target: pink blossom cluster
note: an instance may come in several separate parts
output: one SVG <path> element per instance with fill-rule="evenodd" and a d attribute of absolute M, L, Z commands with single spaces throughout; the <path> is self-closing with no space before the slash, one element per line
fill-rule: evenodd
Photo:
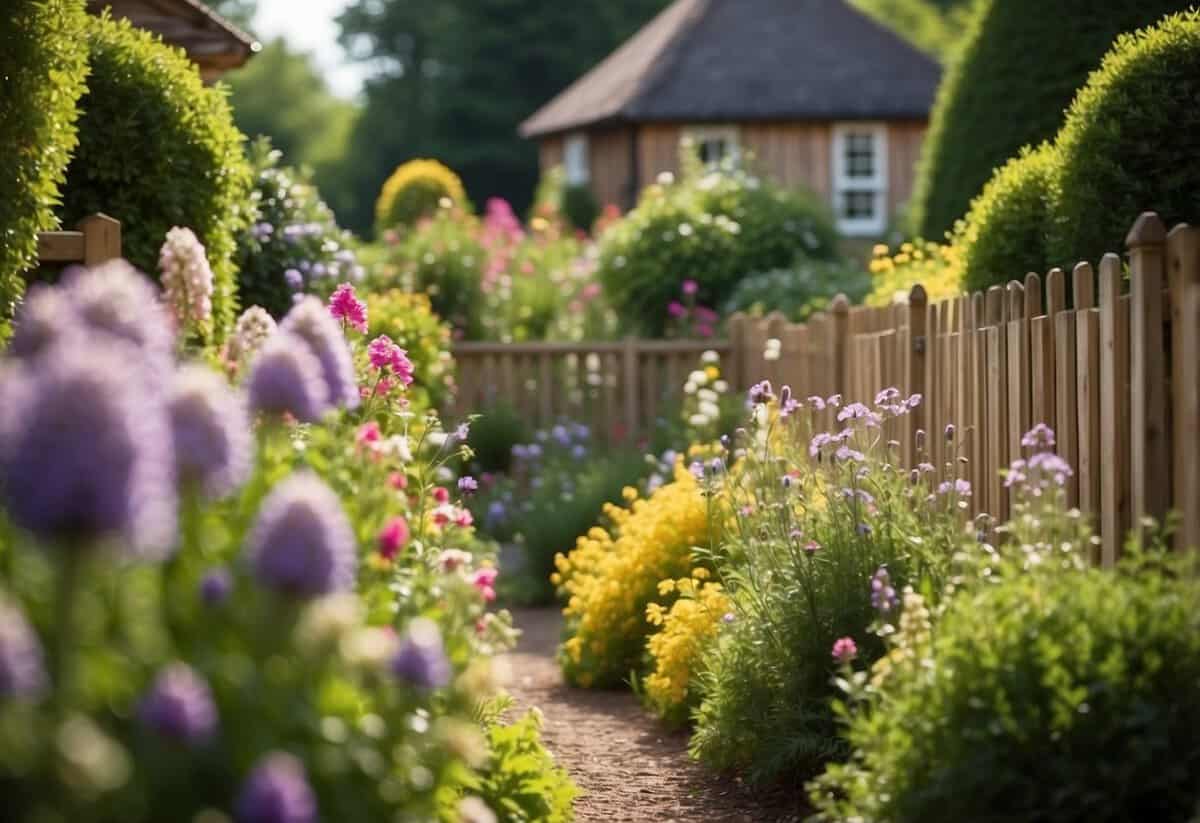
<path fill-rule="evenodd" d="M 357 298 L 353 285 L 349 283 L 343 283 L 338 286 L 330 297 L 329 308 L 331 315 L 337 320 L 341 321 L 344 326 L 349 325 L 361 333 L 366 334 L 368 330 L 366 304 Z"/>
<path fill-rule="evenodd" d="M 396 344 L 386 335 L 380 335 L 369 343 L 367 349 L 369 364 L 379 373 L 373 387 L 363 387 L 361 391 L 364 397 L 377 396 L 386 396 L 398 387 L 402 389 L 412 384 L 414 380 L 414 366 L 407 355 L 407 351 Z"/>
<path fill-rule="evenodd" d="M 167 305 L 179 326 L 184 329 L 203 328 L 211 318 L 214 277 L 203 246 L 193 231 L 184 227 L 175 227 L 167 232 L 166 238 L 160 250 L 159 267 Z"/>
<path fill-rule="evenodd" d="M 719 317 L 717 312 L 703 305 L 697 304 L 696 297 L 699 292 L 699 284 L 694 279 L 688 279 L 682 282 L 681 289 L 683 300 L 672 300 L 667 307 L 667 313 L 670 320 L 677 324 L 683 335 L 707 338 L 714 336 Z"/>

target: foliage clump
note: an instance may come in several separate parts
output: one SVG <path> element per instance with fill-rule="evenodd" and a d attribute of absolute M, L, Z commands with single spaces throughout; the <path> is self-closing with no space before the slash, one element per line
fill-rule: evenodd
<path fill-rule="evenodd" d="M 69 167 L 62 195 L 62 217 L 68 224 L 97 211 L 122 221 L 122 254 L 141 271 L 154 272 L 162 239 L 173 226 L 191 227 L 204 245 L 215 276 L 214 317 L 219 338 L 231 327 L 237 311 L 235 256 L 238 232 L 248 223 L 252 171 L 243 151 L 244 136 L 235 128 L 224 90 L 204 86 L 196 68 L 181 50 L 167 46 L 155 35 L 105 15 L 87 20 L 86 40 L 90 70 L 86 93 L 80 102 L 79 145 Z"/>
<path fill-rule="evenodd" d="M 752 274 L 739 282 L 723 307 L 726 315 L 741 311 L 758 317 L 777 311 L 793 322 L 804 322 L 810 315 L 825 308 L 837 294 L 842 293 L 853 303 L 861 302 L 871 288 L 871 278 L 861 266 L 850 262 L 823 261 L 800 258 L 790 267 Z"/>
<path fill-rule="evenodd" d="M 390 229 L 412 227 L 419 219 L 435 214 L 443 198 L 447 198 L 457 207 L 470 210 L 462 182 L 456 173 L 438 161 L 427 159 L 415 159 L 399 165 L 384 183 L 376 203 L 376 231 L 382 233 Z"/>

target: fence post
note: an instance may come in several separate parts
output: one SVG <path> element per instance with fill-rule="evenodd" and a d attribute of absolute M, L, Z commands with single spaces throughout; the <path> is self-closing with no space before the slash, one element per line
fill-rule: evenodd
<path fill-rule="evenodd" d="M 1142 519 L 1146 517 L 1162 518 L 1167 510 L 1170 498 L 1171 472 L 1165 469 L 1170 465 L 1166 437 L 1166 383 L 1164 369 L 1165 354 L 1163 342 L 1163 274 L 1166 231 L 1161 219 L 1153 211 L 1140 214 L 1125 240 L 1130 253 L 1130 429 L 1131 513 L 1134 526 L 1140 532 Z"/>
<path fill-rule="evenodd" d="M 745 361 L 746 355 L 746 332 L 747 316 L 741 312 L 736 312 L 730 318 L 727 325 L 730 347 L 730 356 L 729 381 L 733 388 L 738 391 L 745 391 L 748 387 Z"/>
<path fill-rule="evenodd" d="M 831 303 L 831 317 L 832 321 L 831 330 L 830 350 L 833 359 L 832 366 L 832 374 L 835 394 L 845 394 L 847 389 L 847 372 L 849 329 L 849 299 L 840 292 Z M 853 398 L 860 400 L 865 398 Z"/>
<path fill-rule="evenodd" d="M 78 225 L 78 229 L 83 235 L 83 263 L 87 266 L 97 265 L 121 256 L 121 225 L 119 221 L 106 215 L 97 213 L 83 218 Z"/>
<path fill-rule="evenodd" d="M 1122 270 L 1120 256 L 1109 252 L 1102 259 L 1100 265 L 1100 360 L 1101 454 L 1106 467 L 1101 473 L 1101 563 L 1109 567 L 1116 562 L 1129 521 L 1129 401 L 1130 395 L 1129 372 L 1129 316 L 1121 296 Z"/>
<path fill-rule="evenodd" d="M 926 355 L 929 342 L 927 331 L 927 292 L 919 282 L 910 291 L 907 308 L 908 314 L 909 344 L 905 354 L 904 377 L 904 389 L 909 395 L 919 394 L 923 397 L 920 404 L 908 414 L 908 425 L 902 448 L 906 468 L 917 464 L 916 431 L 925 428 L 926 406 L 930 399 L 926 392 Z"/>
<path fill-rule="evenodd" d="M 623 362 L 622 366 L 623 392 L 623 409 L 629 441 L 635 443 L 640 432 L 639 419 L 639 397 L 638 352 L 636 339 L 632 337 L 626 337 L 623 344 Z"/>
<path fill-rule="evenodd" d="M 1182 225 L 1174 227 L 1166 238 L 1171 290 L 1173 429 L 1172 451 L 1174 460 L 1174 503 L 1182 516 L 1175 537 L 1175 549 L 1200 551 L 1200 426 L 1200 228 Z"/>
<path fill-rule="evenodd" d="M 1101 508 L 1100 479 L 1103 464 L 1100 434 L 1100 376 L 1099 315 L 1095 299 L 1095 277 L 1092 265 L 1082 261 L 1074 267 L 1072 281 L 1075 312 L 1077 418 L 1079 422 L 1078 445 L 1078 476 L 1079 504 L 1082 511 L 1095 517 Z"/>

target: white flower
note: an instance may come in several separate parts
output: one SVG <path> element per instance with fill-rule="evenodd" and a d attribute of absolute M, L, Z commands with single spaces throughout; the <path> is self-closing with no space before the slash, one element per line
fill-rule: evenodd
<path fill-rule="evenodd" d="M 397 458 L 403 463 L 407 463 L 412 461 L 413 457 L 408 437 L 404 435 L 393 435 L 385 440 L 382 445 L 382 449 L 384 453 Z"/>
<path fill-rule="evenodd" d="M 685 222 L 680 224 L 678 228 L 678 232 L 681 236 L 686 237 L 691 236 L 694 232 L 693 227 L 689 224 Z"/>
<path fill-rule="evenodd" d="M 205 248 L 190 228 L 174 227 L 168 231 L 160 252 L 159 264 L 166 301 L 180 327 L 204 327 L 212 315 L 213 274 L 205 253 Z"/>
<path fill-rule="evenodd" d="M 754 415 L 755 423 L 761 428 L 765 428 L 769 420 L 769 416 L 766 404 L 759 403 L 755 406 Z"/>
<path fill-rule="evenodd" d="M 719 394 L 723 394 L 727 393 L 728 389 L 728 383 L 723 380 L 716 380 L 713 385 L 713 389 Z"/>
<path fill-rule="evenodd" d="M 689 416 L 689 424 L 693 426 L 700 427 L 706 426 L 709 422 L 709 418 L 705 415 L 701 413 L 697 413 Z"/>
<path fill-rule="evenodd" d="M 426 435 L 427 442 L 436 448 L 439 448 L 445 444 L 448 439 L 448 435 L 444 432 L 431 432 Z"/>
<path fill-rule="evenodd" d="M 711 389 L 705 388 L 698 391 L 698 398 L 702 401 L 711 402 L 715 403 L 719 398 L 719 393 Z"/>
<path fill-rule="evenodd" d="M 768 349 L 763 353 L 764 360 L 769 361 L 776 361 L 780 359 L 781 354 L 779 350 L 773 349 Z"/>
<path fill-rule="evenodd" d="M 700 413 L 711 419 L 718 419 L 720 415 L 720 410 L 716 403 L 708 401 L 702 401 L 699 405 L 699 409 Z"/>
<path fill-rule="evenodd" d="M 688 378 L 688 382 L 692 382 L 698 386 L 705 386 L 708 382 L 708 375 L 702 370 L 696 370 L 691 373 Z"/>
<path fill-rule="evenodd" d="M 674 175 L 669 171 L 663 171 L 658 174 L 656 180 L 657 183 L 662 186 L 667 186 L 672 185 L 675 181 Z"/>
<path fill-rule="evenodd" d="M 720 355 L 714 350 L 709 349 L 703 352 L 701 356 L 701 362 L 705 364 L 719 364 L 720 360 Z"/>
<path fill-rule="evenodd" d="M 695 383 L 688 381 L 684 386 L 684 392 L 689 395 L 697 393 L 697 387 Z"/>

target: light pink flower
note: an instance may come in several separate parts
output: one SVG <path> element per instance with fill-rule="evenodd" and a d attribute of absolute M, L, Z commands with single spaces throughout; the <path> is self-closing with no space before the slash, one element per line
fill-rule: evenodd
<path fill-rule="evenodd" d="M 490 602 L 496 599 L 496 593 L 494 587 L 495 581 L 498 575 L 498 570 L 490 567 L 485 567 L 477 570 L 472 577 L 472 583 L 481 593 L 485 601 Z"/>
<path fill-rule="evenodd" d="M 842 637 L 835 641 L 832 651 L 832 655 L 835 661 L 842 664 L 851 662 L 857 656 L 858 650 L 855 641 L 850 637 Z"/>
<path fill-rule="evenodd" d="M 688 279 L 682 282 L 682 290 L 683 294 L 691 296 L 696 294 L 699 289 L 698 283 L 693 279 Z"/>
<path fill-rule="evenodd" d="M 368 333 L 366 304 L 357 298 L 353 285 L 349 283 L 342 283 L 336 289 L 330 298 L 329 305 L 330 312 L 334 318 L 348 324 L 363 334 Z"/>

